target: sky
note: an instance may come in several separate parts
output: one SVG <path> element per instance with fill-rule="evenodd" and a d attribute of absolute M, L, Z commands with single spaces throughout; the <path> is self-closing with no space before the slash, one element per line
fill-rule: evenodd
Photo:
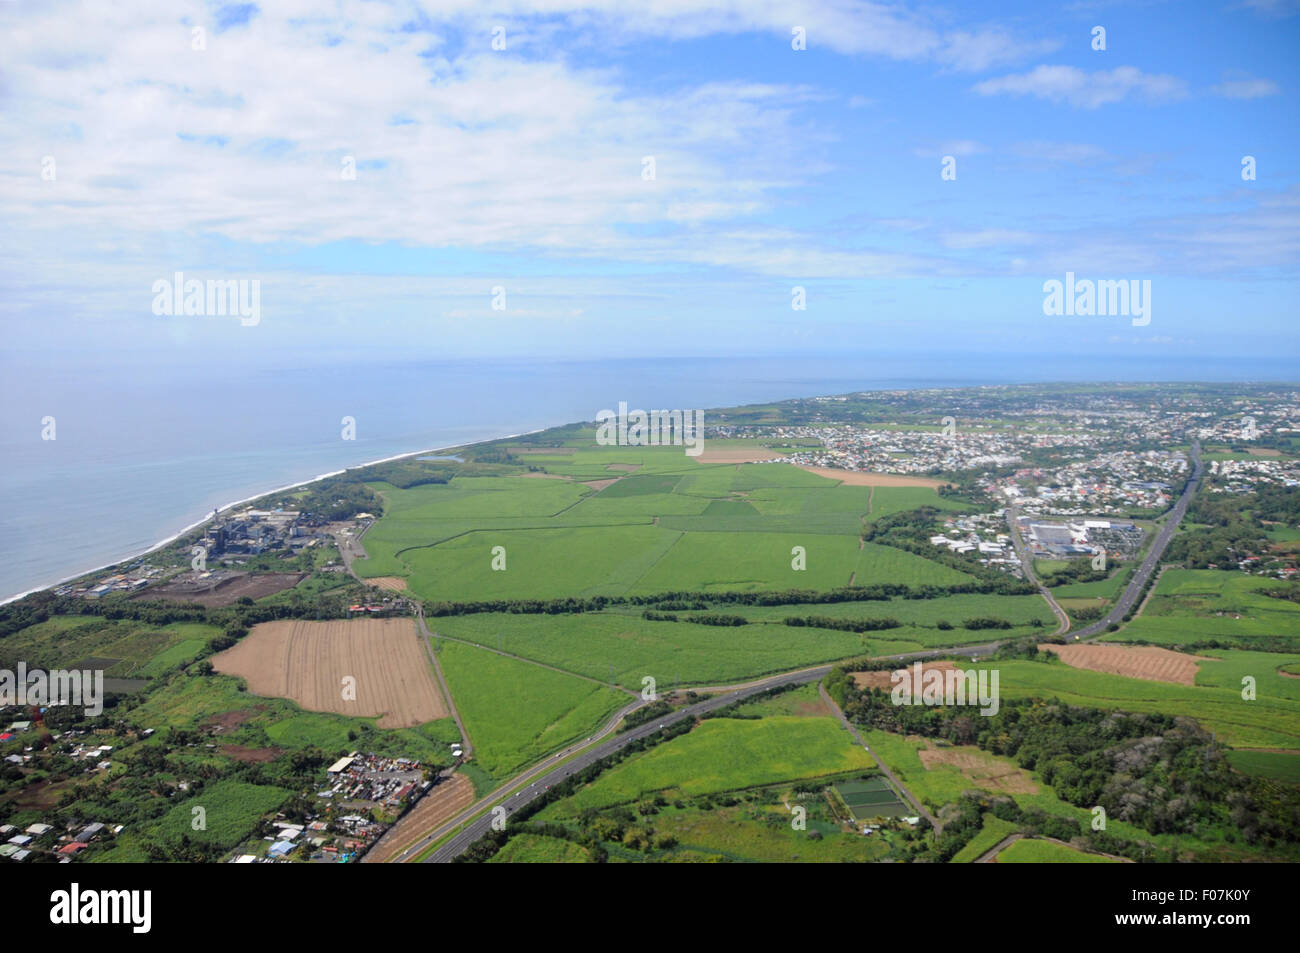
<path fill-rule="evenodd" d="M 893 3 L 705 2 L 287 0 L 265 3 L 0 1 L 0 372 L 108 365 L 143 367 L 226 360 L 271 367 L 349 360 L 814 355 L 936 348 L 962 353 L 1184 356 L 1224 365 L 1243 358 L 1300 358 L 1294 293 L 1300 264 L 1300 2 Z M 1045 315 L 1045 281 L 1075 279 L 1151 282 L 1149 323 L 1118 315 Z M 155 313 L 155 284 L 180 272 L 188 279 L 258 281 L 259 318 Z"/>

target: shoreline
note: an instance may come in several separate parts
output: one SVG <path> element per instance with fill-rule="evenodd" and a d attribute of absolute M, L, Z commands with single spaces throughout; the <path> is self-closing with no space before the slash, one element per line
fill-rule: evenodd
<path fill-rule="evenodd" d="M 468 448 L 536 434 L 566 424 L 557 424 L 552 426 L 449 446 L 404 452 L 317 475 L 310 478 L 268 490 L 215 507 L 214 512 L 219 514 L 270 495 L 300 488 L 349 471 L 430 453 L 442 453 L 459 448 Z M 20 593 L 0 598 L 0 605 L 6 605 L 20 600 L 32 594 L 52 589 L 85 576 L 155 552 L 169 545 L 193 530 L 204 525 L 212 519 L 212 513 L 187 525 L 175 533 L 153 544 L 146 549 L 128 554 L 100 566 L 77 572 L 50 583 L 34 587 Z"/>

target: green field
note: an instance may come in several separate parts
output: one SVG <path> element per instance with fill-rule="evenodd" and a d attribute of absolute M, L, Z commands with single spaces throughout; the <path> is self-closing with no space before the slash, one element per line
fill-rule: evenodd
<path fill-rule="evenodd" d="M 722 859 L 732 862 L 805 863 L 880 861 L 888 852 L 888 841 L 882 836 L 864 837 L 858 834 L 845 832 L 830 820 L 823 800 L 818 798 L 801 801 L 808 812 L 805 830 L 793 830 L 790 820 L 791 815 L 777 798 L 769 796 L 767 802 L 737 807 L 716 808 L 710 811 L 665 809 L 653 817 L 657 833 L 671 835 L 679 844 L 669 859 L 675 862 Z"/>
<path fill-rule="evenodd" d="M 221 780 L 212 783 L 172 808 L 156 823 L 143 830 L 125 832 L 111 850 L 94 855 L 95 861 L 114 862 L 144 859 L 141 850 L 143 844 L 152 840 L 178 842 L 184 836 L 195 842 L 210 844 L 223 851 L 234 847 L 251 834 L 263 817 L 276 810 L 291 796 L 292 792 L 280 788 L 231 780 Z"/>
<path fill-rule="evenodd" d="M 372 484 L 384 499 L 384 514 L 363 538 L 368 557 L 355 565 L 361 576 L 403 576 L 414 594 L 429 601 L 567 597 L 636 593 L 838 587 L 850 584 L 891 583 L 944 585 L 969 579 L 968 575 L 900 550 L 858 543 L 865 520 L 924 505 L 956 510 L 963 507 L 923 487 L 850 487 L 786 464 L 698 464 L 677 449 L 598 447 L 570 440 L 572 452 L 527 454 L 527 462 L 554 477 L 456 477 L 449 482 L 399 489 L 388 484 Z M 794 570 L 792 550 L 797 546 L 804 550 L 807 568 Z M 505 549 L 506 570 L 493 569 L 494 547 Z M 594 481 L 617 480 L 601 488 Z"/>
<path fill-rule="evenodd" d="M 1070 668 L 1060 663 L 1005 661 L 995 663 L 1000 672 L 1000 690 L 1003 697 L 1057 698 L 1069 703 L 1091 707 L 1181 715 L 1197 720 L 1203 727 L 1217 731 L 1219 740 L 1240 748 L 1300 748 L 1300 682 L 1278 674 L 1276 666 L 1296 660 L 1300 656 L 1230 650 L 1207 650 L 1204 654 L 1222 659 L 1201 663 L 1195 687 Z M 1256 700 L 1243 700 L 1241 677 L 1248 674 L 1256 679 Z M 993 667 L 980 662 L 974 668 Z"/>
<path fill-rule="evenodd" d="M 585 863 L 589 857 L 589 850 L 579 845 L 559 838 L 523 833 L 513 837 L 489 862 L 494 863 Z"/>
<path fill-rule="evenodd" d="M 678 612 L 679 622 L 647 620 L 633 607 L 579 614 L 486 613 L 431 618 L 428 625 L 437 633 L 539 661 L 573 673 L 608 682 L 612 666 L 615 683 L 640 692 L 643 676 L 655 677 L 661 691 L 674 686 L 717 685 L 847 657 L 896 654 L 932 646 L 984 643 L 991 637 L 988 631 L 961 629 L 962 619 L 986 616 L 1002 617 L 1015 625 L 1011 630 L 998 630 L 998 638 L 1041 635 L 1051 630 L 1052 614 L 1041 597 L 976 594 L 928 600 L 895 599 L 869 602 L 761 607 L 728 605 L 719 611 L 753 620 L 750 625 L 723 627 L 693 623 L 691 611 Z M 858 634 L 834 629 L 785 626 L 782 619 L 810 615 L 841 619 L 897 618 L 901 627 Z M 944 631 L 934 626 L 942 618 L 955 627 Z"/>
<path fill-rule="evenodd" d="M 1167 569 L 1142 613 L 1119 631 L 1105 637 L 1111 641 L 1143 640 L 1159 644 L 1182 644 L 1212 640 L 1227 641 L 1246 639 L 1254 641 L 1276 641 L 1280 648 L 1300 648 L 1300 604 L 1261 595 L 1258 589 L 1278 586 L 1278 582 L 1237 572 L 1206 570 Z"/>
<path fill-rule="evenodd" d="M 1245 749 L 1228 752 L 1228 759 L 1233 767 L 1245 774 L 1258 777 L 1270 778 L 1290 784 L 1300 784 L 1300 750 L 1285 752 L 1262 751 Z"/>
<path fill-rule="evenodd" d="M 687 734 L 659 745 L 648 752 L 615 766 L 574 796 L 547 809 L 558 814 L 573 814 L 590 807 L 600 807 L 633 800 L 652 792 L 690 796 L 806 778 L 830 776 L 874 767 L 873 759 L 829 716 L 820 718 L 775 715 L 757 720 L 716 718 L 705 721 Z"/>
<path fill-rule="evenodd" d="M 1003 820 L 989 813 L 985 813 L 982 818 L 983 824 L 980 832 L 952 857 L 951 863 L 971 863 L 993 848 L 1006 837 L 1017 831 L 1017 824 Z"/>
<path fill-rule="evenodd" d="M 592 733 L 616 711 L 633 700 L 630 696 L 591 682 L 482 649 L 448 640 L 439 640 L 439 661 L 472 743 L 475 763 L 495 779 L 503 780 L 530 763 L 567 744 Z"/>
<path fill-rule="evenodd" d="M 1048 840 L 1024 838 L 1014 842 L 996 855 L 996 863 L 1116 863 L 1121 862 L 1112 858 L 1077 850 L 1069 846 Z"/>
<path fill-rule="evenodd" d="M 195 623 L 175 623 L 158 626 L 131 620 L 112 620 L 97 616 L 52 616 L 46 621 L 23 629 L 0 641 L 0 662 L 13 663 L 23 659 L 30 667 L 68 668 L 90 658 L 113 660 L 104 670 L 106 677 L 149 677 L 158 675 L 198 654 L 211 638 L 222 633 L 217 626 Z"/>

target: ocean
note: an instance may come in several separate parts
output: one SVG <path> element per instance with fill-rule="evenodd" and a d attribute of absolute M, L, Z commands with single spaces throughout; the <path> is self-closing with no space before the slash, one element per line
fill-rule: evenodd
<path fill-rule="evenodd" d="M 7 360 L 0 389 L 0 448 L 6 465 L 0 471 L 0 541 L 0 598 L 11 597 L 135 555 L 205 518 L 216 507 L 362 463 L 594 418 L 597 412 L 625 400 L 630 407 L 695 409 L 864 390 L 1083 380 L 1280 380 L 1295 376 L 1282 362 L 1224 365 L 1109 358 L 1097 364 L 1057 355 L 1011 362 L 992 356 L 880 353 L 826 357 L 617 359 L 594 361 L 442 361 L 336 364 L 281 369 L 208 365 L 154 368 L 31 369 Z M 355 440 L 342 440 L 344 416 L 355 418 Z M 46 417 L 54 417 L 54 440 L 42 440 Z"/>

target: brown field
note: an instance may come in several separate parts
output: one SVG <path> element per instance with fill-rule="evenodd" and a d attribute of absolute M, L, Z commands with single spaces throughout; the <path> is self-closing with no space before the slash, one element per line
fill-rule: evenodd
<path fill-rule="evenodd" d="M 1141 679 L 1168 682 L 1194 686 L 1199 661 L 1213 659 L 1181 653 L 1155 646 L 1132 646 L 1101 644 L 1086 644 L 1068 645 L 1042 644 L 1038 650 L 1056 652 L 1068 666 Z"/>
<path fill-rule="evenodd" d="M 858 688 L 875 688 L 887 691 L 891 690 L 894 684 L 890 677 L 893 672 L 886 670 L 880 671 L 868 671 L 852 673 L 853 679 Z M 954 662 L 947 660 L 933 662 L 922 662 L 922 673 L 932 670 L 943 671 L 951 670 L 957 667 Z M 910 676 L 912 669 L 908 665 L 907 670 Z"/>
<path fill-rule="evenodd" d="M 403 577 L 398 577 L 387 576 L 383 577 L 375 577 L 365 580 L 367 583 L 389 591 L 402 592 L 408 589 L 407 580 Z"/>
<path fill-rule="evenodd" d="M 177 601 L 198 603 L 207 607 L 221 607 L 235 603 L 240 597 L 261 598 L 294 587 L 306 577 L 307 573 L 261 573 L 257 574 L 241 574 L 232 578 L 225 578 L 210 588 L 184 583 L 171 583 L 158 587 L 150 587 L 131 598 L 138 599 L 166 598 Z"/>
<path fill-rule="evenodd" d="M 245 722 L 257 716 L 261 711 L 265 711 L 267 706 L 259 705 L 253 708 L 224 712 L 210 717 L 200 724 L 201 728 L 207 729 L 209 733 L 214 735 L 230 732 Z"/>
<path fill-rule="evenodd" d="M 631 473 L 642 468 L 642 464 L 631 464 L 616 463 L 607 465 L 605 469 L 609 471 L 618 471 Z"/>
<path fill-rule="evenodd" d="M 888 474 L 859 471 L 849 471 L 823 467 L 801 466 L 800 468 L 823 477 L 839 481 L 848 486 L 882 486 L 886 487 L 913 486 L 936 488 L 945 485 L 945 481 L 917 476 L 901 474 Z"/>
<path fill-rule="evenodd" d="M 473 785 L 466 776 L 455 774 L 452 777 L 437 784 L 374 845 L 361 859 L 361 863 L 380 863 L 388 861 L 418 837 L 435 829 L 450 819 L 474 801 Z"/>
<path fill-rule="evenodd" d="M 1282 454 L 1280 450 L 1273 448 L 1249 448 L 1248 451 L 1251 455 L 1265 457 L 1280 457 Z"/>
<path fill-rule="evenodd" d="M 1028 772 L 1014 765 L 1007 765 L 977 748 L 964 747 L 948 748 L 935 747 L 919 750 L 918 755 L 924 767 L 928 770 L 937 765 L 955 767 L 965 777 L 985 788 L 1011 794 L 1033 794 L 1038 792 L 1038 787 Z"/>
<path fill-rule="evenodd" d="M 246 679 L 250 693 L 289 698 L 307 709 L 360 717 L 379 717 L 378 728 L 396 728 L 413 726 L 449 715 L 430 668 L 429 660 L 411 620 L 364 618 L 323 622 L 289 620 L 258 624 L 235 646 L 211 658 L 216 671 Z M 355 678 L 355 699 L 343 699 L 344 677 Z"/>
<path fill-rule="evenodd" d="M 565 475 L 548 473 L 535 471 L 519 475 L 523 478 L 546 479 L 571 480 L 572 477 Z"/>
<path fill-rule="evenodd" d="M 275 747 L 253 748 L 239 745 L 227 744 L 221 746 L 219 750 L 224 755 L 237 761 L 249 763 L 264 763 L 272 761 L 282 753 L 283 749 Z"/>
<path fill-rule="evenodd" d="M 697 462 L 704 464 L 761 462 L 780 458 L 786 456 L 784 452 L 760 447 L 748 448 L 726 448 L 710 449 L 706 441 L 704 453 L 694 458 Z"/>
<path fill-rule="evenodd" d="M 606 487 L 615 483 L 622 478 L 611 478 L 611 479 L 588 481 L 584 481 L 583 485 L 591 488 L 598 492 Z"/>

